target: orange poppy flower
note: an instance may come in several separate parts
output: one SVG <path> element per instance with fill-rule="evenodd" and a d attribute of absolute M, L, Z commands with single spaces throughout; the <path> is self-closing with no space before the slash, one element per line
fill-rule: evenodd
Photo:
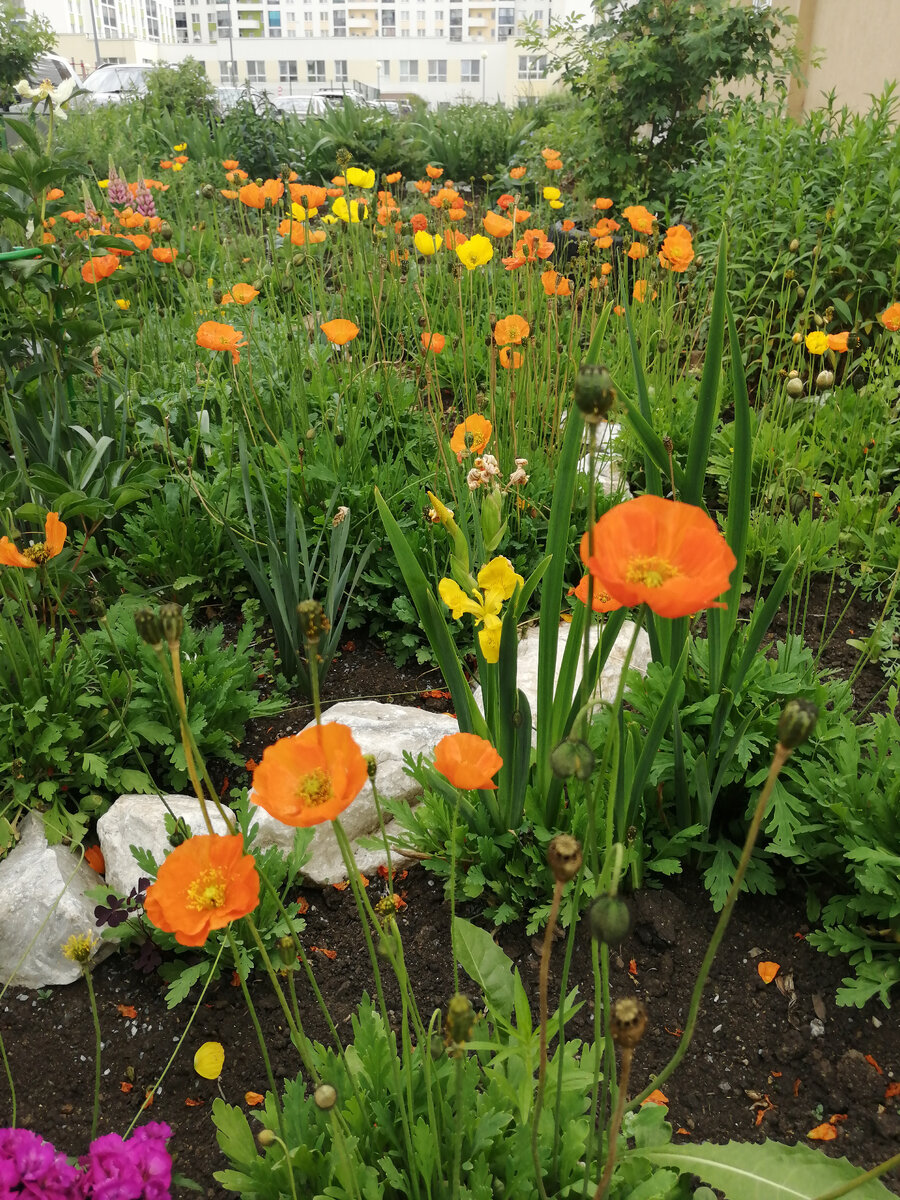
<path fill-rule="evenodd" d="M 694 257 L 692 238 L 690 231 L 684 225 L 678 225 L 669 228 L 658 255 L 660 263 L 665 269 L 672 270 L 679 273 L 686 271 Z"/>
<path fill-rule="evenodd" d="M 647 494 L 615 506 L 602 516 L 594 526 L 591 544 L 586 533 L 580 543 L 581 558 L 603 590 L 627 607 L 645 602 L 659 616 L 672 618 L 690 615 L 708 607 L 726 607 L 715 598 L 727 590 L 737 560 L 714 521 L 701 508 Z"/>
<path fill-rule="evenodd" d="M 846 353 L 848 350 L 849 331 L 844 331 L 839 333 L 827 335 L 828 348 L 836 353 Z"/>
<path fill-rule="evenodd" d="M 161 160 L 159 164 L 161 169 L 171 169 L 174 163 L 170 160 Z"/>
<path fill-rule="evenodd" d="M 245 305 L 251 303 L 259 294 L 258 290 L 254 288 L 249 284 L 241 282 L 233 286 L 230 291 L 223 296 L 223 303 L 236 303 L 240 305 Z"/>
<path fill-rule="evenodd" d="M 622 215 L 629 223 L 635 232 L 647 234 L 652 233 L 653 225 L 656 218 L 642 205 L 628 206 L 622 210 Z"/>
<path fill-rule="evenodd" d="M 189 161 L 189 157 L 185 155 L 181 154 L 175 157 L 174 162 L 178 163 L 183 165 Z"/>
<path fill-rule="evenodd" d="M 226 182 L 245 181 L 249 178 L 247 171 L 236 169 L 226 174 Z"/>
<path fill-rule="evenodd" d="M 390 191 L 386 190 L 380 190 L 377 194 L 377 198 L 381 204 L 388 208 L 395 210 L 399 209 L 396 199 Z"/>
<path fill-rule="evenodd" d="M 53 201 L 64 197 L 65 194 L 63 190 L 59 188 L 52 188 L 47 192 L 46 199 L 49 201 Z"/>
<path fill-rule="evenodd" d="M 220 189 L 220 194 L 225 198 L 232 201 L 238 199 L 239 195 L 239 192 L 231 189 Z"/>
<path fill-rule="evenodd" d="M 359 332 L 359 328 L 351 321 L 341 318 L 337 318 L 321 324 L 320 328 L 330 343 L 338 345 L 344 345 L 355 339 Z"/>
<path fill-rule="evenodd" d="M 289 826 L 314 826 L 336 818 L 357 796 L 367 780 L 367 764 L 348 727 L 337 722 L 312 727 L 293 737 L 285 737 L 265 749 L 253 777 L 252 801 L 280 821 Z"/>
<path fill-rule="evenodd" d="M 294 202 L 303 204 L 308 209 L 323 207 L 326 203 L 328 194 L 326 188 L 316 185 L 291 184 L 290 189 L 291 197 Z"/>
<path fill-rule="evenodd" d="M 638 242 L 632 242 L 627 253 L 628 257 L 633 260 L 637 260 L 647 257 L 649 252 L 647 246 Z"/>
<path fill-rule="evenodd" d="M 519 345 L 530 335 L 530 326 L 524 318 L 517 314 L 512 314 L 497 321 L 494 327 L 494 340 L 498 346 Z"/>
<path fill-rule="evenodd" d="M 493 778 L 503 765 L 503 760 L 489 741 L 476 735 L 465 733 L 458 733 L 444 736 L 435 747 L 434 768 L 459 790 L 497 790 Z"/>
<path fill-rule="evenodd" d="M 504 369 L 511 370 L 518 369 L 524 364 L 524 357 L 519 351 L 514 349 L 509 345 L 505 345 L 500 349 L 498 357 L 500 364 Z"/>
<path fill-rule="evenodd" d="M 488 211 L 484 217 L 482 222 L 486 233 L 495 238 L 500 238 L 508 236 L 512 231 L 514 227 L 514 223 L 510 220 L 492 211 Z"/>
<path fill-rule="evenodd" d="M 519 180 L 523 178 L 527 170 L 527 166 L 518 166 L 509 169 L 509 174 L 512 179 Z"/>
<path fill-rule="evenodd" d="M 613 312 L 618 316 L 623 316 L 625 312 L 624 306 L 618 304 L 613 307 Z"/>
<path fill-rule="evenodd" d="M 599 238 L 607 237 L 620 229 L 620 224 L 611 218 L 600 218 L 589 230 L 592 236 Z"/>
<path fill-rule="evenodd" d="M 592 610 L 597 613 L 607 613 L 623 607 L 619 601 L 615 600 L 595 581 L 592 596 Z M 573 596 L 583 604 L 587 605 L 589 575 L 585 575 L 577 586 L 569 590 L 568 595 Z"/>
<path fill-rule="evenodd" d="M 564 219 L 561 224 L 561 229 L 565 232 L 569 232 L 575 228 L 575 222 L 570 219 Z"/>
<path fill-rule="evenodd" d="M 602 276 L 607 276 L 611 274 L 613 269 L 611 263 L 602 263 L 600 270 Z"/>
<path fill-rule="evenodd" d="M 343 196 L 343 189 L 339 187 L 326 188 L 326 196 L 333 199 Z"/>
<path fill-rule="evenodd" d="M 634 300 L 639 303 L 643 303 L 646 298 L 648 287 L 648 281 L 644 279 L 635 281 L 632 295 Z M 650 297 L 651 300 L 655 299 L 658 293 L 654 290 Z"/>
<path fill-rule="evenodd" d="M 73 210 L 68 210 L 61 213 L 60 217 L 71 223 L 76 224 L 82 222 L 86 216 L 84 212 L 77 212 Z"/>
<path fill-rule="evenodd" d="M 336 175 L 331 181 L 333 185 L 342 187 L 346 186 L 346 180 L 345 176 L 341 175 Z"/>
<path fill-rule="evenodd" d="M 458 246 L 465 244 L 468 239 L 461 233 L 457 230 L 446 230 L 444 236 L 444 241 L 446 249 L 453 249 Z"/>
<path fill-rule="evenodd" d="M 398 182 L 402 178 L 402 174 L 399 170 L 385 176 L 385 180 L 388 184 L 392 184 Z"/>
<path fill-rule="evenodd" d="M 429 180 L 418 180 L 413 184 L 422 195 L 428 195 L 432 188 L 432 182 Z"/>
<path fill-rule="evenodd" d="M 222 160 L 222 167 L 228 171 L 231 171 L 237 169 L 239 165 L 239 160 L 228 159 L 226 160 Z"/>
<path fill-rule="evenodd" d="M 525 210 L 515 210 L 513 216 L 514 221 L 517 225 L 528 221 L 531 217 L 531 211 Z"/>
<path fill-rule="evenodd" d="M 426 352 L 430 350 L 436 354 L 440 354 L 444 348 L 446 343 L 445 335 L 439 333 L 423 332 L 420 336 L 422 348 Z"/>
<path fill-rule="evenodd" d="M 548 170 L 556 171 L 562 169 L 563 165 L 562 159 L 557 158 L 552 159 L 548 159 L 545 161 L 545 165 Z"/>
<path fill-rule="evenodd" d="M 501 259 L 501 261 L 507 271 L 515 270 L 525 265 L 527 261 L 525 257 L 515 255 Z"/>
<path fill-rule="evenodd" d="M 284 219 L 279 223 L 278 231 L 281 236 L 289 239 L 291 244 L 297 246 L 303 246 L 307 244 L 317 244 L 325 241 L 327 236 L 324 230 L 307 230 L 303 222 L 299 222 L 289 217 Z"/>
<path fill-rule="evenodd" d="M 547 239 L 545 232 L 540 229 L 527 229 L 516 243 L 516 254 L 525 257 L 527 261 L 534 262 L 548 258 L 554 251 L 555 245 Z"/>
<path fill-rule="evenodd" d="M 572 292 L 571 284 L 568 278 L 551 269 L 542 273 L 541 278 L 542 287 L 548 296 L 570 296 Z"/>
<path fill-rule="evenodd" d="M 410 225 L 413 233 L 427 230 L 428 219 L 424 213 L 415 213 L 410 220 Z"/>
<path fill-rule="evenodd" d="M 51 244 L 55 243 L 57 239 L 55 237 L 51 232 L 45 230 L 42 234 L 42 240 L 41 238 L 43 244 Z"/>
<path fill-rule="evenodd" d="M 454 207 L 456 206 L 450 208 L 447 212 L 448 219 L 452 221 L 458 221 L 463 219 L 466 214 L 465 208 L 461 207 Z"/>
<path fill-rule="evenodd" d="M 261 186 L 252 182 L 246 184 L 240 188 L 239 195 L 241 202 L 247 206 L 262 210 L 265 206 L 267 201 L 274 205 L 282 196 L 284 192 L 284 185 L 281 180 L 267 179 Z"/>
<path fill-rule="evenodd" d="M 450 447 L 459 458 L 466 454 L 471 453 L 477 455 L 481 453 L 488 443 L 492 432 L 492 423 L 478 414 L 474 414 L 456 427 L 450 441 Z"/>
<path fill-rule="evenodd" d="M 60 521 L 58 513 L 48 512 L 45 523 L 45 540 L 40 543 L 34 543 L 20 552 L 7 536 L 0 537 L 0 565 L 30 568 L 42 566 L 62 551 L 67 533 L 67 526 Z"/>
<path fill-rule="evenodd" d="M 222 928 L 252 912 L 258 904 L 260 882 L 253 856 L 243 854 L 244 842 L 241 834 L 227 836 L 204 835 L 191 837 L 171 851 L 159 869 L 156 881 L 147 891 L 144 903 L 146 915 L 157 928 L 173 934 L 180 945 L 202 946 L 212 930 Z"/>
<path fill-rule="evenodd" d="M 139 251 L 146 251 L 151 247 L 152 242 L 149 236 L 145 234 L 132 234 L 130 235 L 124 235 L 135 247 Z"/>
<path fill-rule="evenodd" d="M 515 203 L 515 197 L 508 193 L 504 193 L 497 197 L 496 203 L 504 212 L 508 210 L 509 207 Z"/>
<path fill-rule="evenodd" d="M 892 332 L 900 331 L 900 302 L 893 302 L 885 311 L 878 315 L 878 319 L 885 328 Z"/>
<path fill-rule="evenodd" d="M 201 324 L 197 331 L 196 338 L 197 345 L 215 351 L 231 352 L 232 360 L 235 364 L 240 362 L 239 348 L 248 345 L 242 333 L 229 324 L 212 321 L 208 321 Z"/>
<path fill-rule="evenodd" d="M 150 252 L 155 261 L 164 264 L 169 264 L 173 263 L 178 254 L 177 250 L 171 247 L 157 247 Z"/>
<path fill-rule="evenodd" d="M 443 168 L 434 167 L 430 164 L 426 166 L 426 173 L 430 179 L 440 179 L 444 172 Z"/>
<path fill-rule="evenodd" d="M 593 208 L 603 211 L 607 210 L 613 206 L 613 200 L 608 198 L 598 197 L 593 204 Z"/>
<path fill-rule="evenodd" d="M 118 256 L 109 253 L 104 255 L 92 258 L 81 267 L 81 275 L 85 282 L 95 284 L 111 275 L 119 267 Z"/>
<path fill-rule="evenodd" d="M 560 152 L 554 149 L 546 147 L 540 152 L 545 161 L 557 159 L 560 157 Z"/>

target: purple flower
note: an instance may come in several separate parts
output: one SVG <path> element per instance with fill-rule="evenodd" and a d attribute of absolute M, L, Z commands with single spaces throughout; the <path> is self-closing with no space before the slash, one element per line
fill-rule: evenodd
<path fill-rule="evenodd" d="M 151 1122 L 136 1131 L 133 1137 L 126 1142 L 117 1134 L 108 1134 L 96 1139 L 80 1162 L 86 1168 L 83 1178 L 84 1200 L 168 1200 L 171 1195 L 171 1159 L 165 1147 L 166 1140 L 172 1132 L 166 1124 Z"/>
<path fill-rule="evenodd" d="M 0 1197 L 4 1200 L 9 1197 L 25 1200 L 81 1200 L 80 1175 L 51 1144 L 32 1131 L 21 1129 L 1 1129 L 0 1135 Z"/>

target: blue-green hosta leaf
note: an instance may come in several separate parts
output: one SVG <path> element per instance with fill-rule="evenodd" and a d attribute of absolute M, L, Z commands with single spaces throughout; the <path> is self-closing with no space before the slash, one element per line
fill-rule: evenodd
<path fill-rule="evenodd" d="M 673 1168 L 698 1177 L 711 1186 L 722 1191 L 731 1200 L 811 1200 L 864 1174 L 844 1158 L 832 1159 L 802 1143 L 792 1146 L 768 1140 L 762 1144 L 731 1142 L 724 1145 L 707 1144 L 671 1146 L 637 1152 L 639 1156 L 660 1167 Z M 880 1181 L 873 1180 L 856 1188 L 852 1194 L 855 1200 L 891 1200 L 892 1195 Z"/>

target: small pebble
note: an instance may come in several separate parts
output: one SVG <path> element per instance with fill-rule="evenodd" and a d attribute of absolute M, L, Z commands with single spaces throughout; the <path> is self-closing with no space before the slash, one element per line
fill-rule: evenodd
<path fill-rule="evenodd" d="M 810 1033 L 813 1038 L 823 1037 L 825 1032 L 825 1027 L 823 1022 L 819 1018 L 814 1018 L 810 1023 Z"/>

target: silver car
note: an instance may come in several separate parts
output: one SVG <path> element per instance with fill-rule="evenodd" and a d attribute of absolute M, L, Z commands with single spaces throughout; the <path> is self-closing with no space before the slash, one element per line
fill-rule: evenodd
<path fill-rule="evenodd" d="M 83 93 L 82 101 L 92 105 L 104 105 L 122 102 L 145 93 L 147 76 L 153 67 L 144 65 L 110 64 L 99 68 L 86 77 L 81 86 Z"/>
<path fill-rule="evenodd" d="M 294 115 L 302 120 L 312 116 L 323 116 L 329 107 L 325 98 L 319 95 L 282 95 L 272 98 L 272 105 L 281 112 Z"/>

